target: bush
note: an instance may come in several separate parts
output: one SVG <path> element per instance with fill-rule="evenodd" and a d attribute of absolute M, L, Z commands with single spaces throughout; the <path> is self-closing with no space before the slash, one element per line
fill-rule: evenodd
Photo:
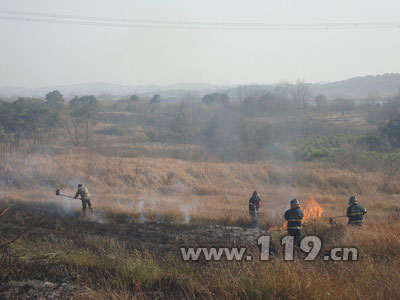
<path fill-rule="evenodd" d="M 382 137 L 376 134 L 372 133 L 361 137 L 357 140 L 357 142 L 359 145 L 363 145 L 367 147 L 369 151 L 377 151 L 384 150 L 384 142 Z"/>
<path fill-rule="evenodd" d="M 305 146 L 307 147 L 302 147 L 302 148 L 295 151 L 294 154 L 295 159 L 300 160 L 308 161 L 312 161 L 316 159 L 326 158 L 330 156 L 331 154 L 329 150 L 325 148 L 317 148 L 313 146 Z"/>
<path fill-rule="evenodd" d="M 390 120 L 389 122 L 384 125 L 379 127 L 379 131 L 381 135 L 381 137 L 385 139 L 391 147 L 396 148 L 400 148 L 400 115 L 398 115 Z"/>
<path fill-rule="evenodd" d="M 208 94 L 203 97 L 202 102 L 207 105 L 214 104 L 228 105 L 230 100 L 228 95 L 219 93 L 211 93 L 213 94 Z"/>
<path fill-rule="evenodd" d="M 126 130 L 125 130 L 121 128 L 116 126 L 111 126 L 113 127 L 108 127 L 100 130 L 96 132 L 99 134 L 113 136 L 124 136 L 126 134 Z"/>
<path fill-rule="evenodd" d="M 313 139 L 306 141 L 307 145 L 303 146 L 298 149 L 294 151 L 294 156 L 296 160 L 312 161 L 318 159 L 325 159 L 329 158 L 334 159 L 343 152 L 342 146 L 347 145 L 356 145 L 358 140 L 359 140 L 359 136 L 353 135 L 331 135 L 333 136 L 321 137 Z"/>

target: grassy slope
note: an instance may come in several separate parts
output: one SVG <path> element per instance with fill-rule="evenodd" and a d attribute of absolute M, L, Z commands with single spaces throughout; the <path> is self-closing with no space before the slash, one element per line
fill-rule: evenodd
<path fill-rule="evenodd" d="M 397 197 L 380 192 L 381 175 L 377 173 L 355 173 L 316 163 L 285 163 L 270 161 L 253 164 L 238 164 L 198 163 L 168 159 L 130 158 L 109 158 L 83 152 L 68 155 L 13 157 L 3 164 L 9 181 L 2 183 L 4 204 L 8 201 L 26 202 L 39 204 L 58 203 L 64 205 L 55 207 L 56 214 L 49 216 L 45 210 L 38 209 L 31 213 L 15 210 L 0 222 L 16 226 L 16 232 L 26 224 L 42 215 L 46 216 L 36 234 L 32 234 L 14 244 L 1 255 L 0 281 L 33 278 L 72 282 L 78 285 L 77 298 L 100 298 L 112 294 L 117 298 L 129 298 L 133 293 L 139 297 L 188 297 L 192 294 L 202 298 L 212 298 L 216 296 L 267 299 L 371 299 L 396 298 L 400 293 L 397 283 L 400 279 L 400 239 L 398 235 L 400 228 L 400 214 Z M 231 225 L 242 225 L 247 222 L 247 199 L 254 188 L 261 192 L 264 203 L 262 226 L 280 224 L 282 214 L 290 197 L 297 196 L 301 202 L 312 196 L 325 208 L 323 219 L 305 227 L 306 234 L 318 234 L 324 239 L 326 248 L 334 246 L 356 246 L 361 252 L 361 261 L 354 263 L 329 263 L 318 261 L 309 264 L 298 259 L 294 263 L 283 262 L 280 255 L 275 255 L 269 263 L 181 263 L 175 252 L 164 253 L 161 257 L 158 251 L 140 250 L 116 236 L 106 235 L 95 231 L 78 234 L 80 226 L 86 226 L 73 212 L 79 208 L 79 202 L 70 202 L 54 196 L 54 189 L 60 187 L 69 194 L 79 180 L 87 183 L 93 195 L 95 208 L 102 211 L 110 222 L 120 222 L 116 217 L 122 213 L 134 217 L 173 223 L 185 223 L 185 215 L 191 215 L 190 223 L 211 223 Z M 342 214 L 346 207 L 346 200 L 350 194 L 357 194 L 369 211 L 365 228 L 349 228 L 340 225 L 332 229 L 327 223 L 327 216 Z M 0 232 L 7 237 L 14 235 L 8 226 L 7 232 Z"/>

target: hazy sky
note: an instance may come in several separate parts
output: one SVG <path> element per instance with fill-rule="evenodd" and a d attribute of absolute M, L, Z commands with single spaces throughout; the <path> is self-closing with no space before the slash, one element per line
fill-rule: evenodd
<path fill-rule="evenodd" d="M 273 83 L 284 79 L 293 80 L 300 78 L 312 82 L 339 80 L 361 75 L 400 72 L 400 29 L 282 30 L 255 31 L 179 30 L 123 28 L 23 22 L 0 19 L 0 86 L 10 85 L 31 87 L 100 81 L 133 85 L 144 84 L 169 84 L 179 82 L 203 82 L 220 84 Z M 111 1 L 91 0 L 0 0 L 0 10 L 16 10 L 33 12 L 121 18 L 153 19 L 181 21 L 258 22 L 326 22 L 400 21 L 400 0 L 392 0 L 223 0 L 115 0 Z"/>

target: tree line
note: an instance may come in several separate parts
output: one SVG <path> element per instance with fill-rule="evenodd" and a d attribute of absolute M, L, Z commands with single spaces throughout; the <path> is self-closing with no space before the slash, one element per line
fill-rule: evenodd
<path fill-rule="evenodd" d="M 67 134 L 74 146 L 84 145 L 89 142 L 89 124 L 93 122 L 96 113 L 98 109 L 98 102 L 95 96 L 89 96 L 75 97 L 66 104 L 62 94 L 58 91 L 53 91 L 45 95 L 45 100 L 34 98 L 19 98 L 12 102 L 8 102 L 0 100 L 0 139 L 11 150 L 26 145 L 33 147 L 40 144 L 48 143 L 55 130 L 65 130 Z"/>

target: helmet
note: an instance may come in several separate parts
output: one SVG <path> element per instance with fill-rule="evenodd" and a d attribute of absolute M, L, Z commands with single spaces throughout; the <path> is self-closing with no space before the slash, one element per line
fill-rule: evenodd
<path fill-rule="evenodd" d="M 292 206 L 296 206 L 297 208 L 300 204 L 298 200 L 297 199 L 293 199 L 290 201 L 290 205 Z"/>
<path fill-rule="evenodd" d="M 351 196 L 349 199 L 349 203 L 350 205 L 357 202 L 357 200 L 356 196 Z"/>
<path fill-rule="evenodd" d="M 255 196 L 259 195 L 258 194 L 257 190 L 256 192 L 255 190 L 252 195 Z"/>
<path fill-rule="evenodd" d="M 82 187 L 82 184 L 78 184 L 78 188 Z"/>

